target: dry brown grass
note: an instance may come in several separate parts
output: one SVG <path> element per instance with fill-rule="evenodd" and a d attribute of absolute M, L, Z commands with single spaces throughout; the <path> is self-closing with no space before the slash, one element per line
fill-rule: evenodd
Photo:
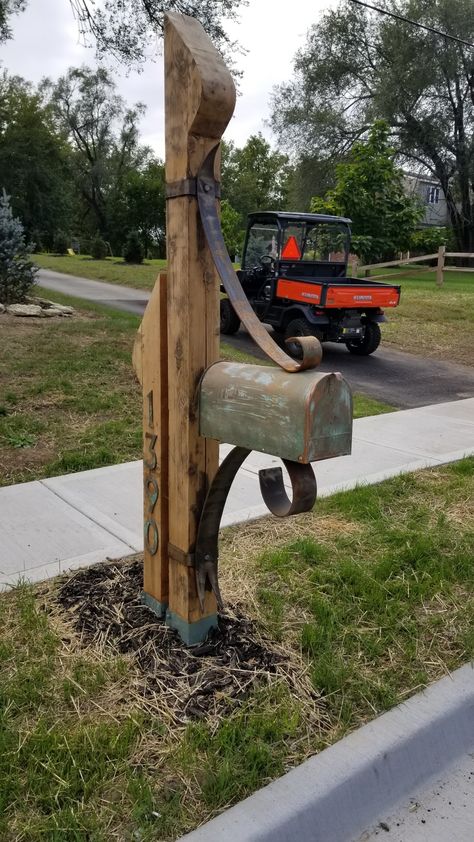
<path fill-rule="evenodd" d="M 175 634 L 140 604 L 142 554 L 54 579 L 36 587 L 36 593 L 54 631 L 62 643 L 60 659 L 63 666 L 62 677 L 71 673 L 66 664 L 80 653 L 90 665 L 106 665 L 112 656 L 126 659 L 127 667 L 126 676 L 107 687 L 107 695 L 99 700 L 101 707 L 122 716 L 134 710 L 142 710 L 158 718 L 169 727 L 181 728 L 194 718 L 205 718 L 213 727 L 255 689 L 283 683 L 289 693 L 299 700 L 308 721 L 322 729 L 329 721 L 309 678 L 307 667 L 299 651 L 288 650 L 269 638 L 257 622 L 252 622 L 251 599 L 247 601 L 242 593 L 228 591 L 225 618 L 228 625 L 224 647 L 209 646 L 209 654 L 185 649 Z M 90 699 L 78 683 L 77 711 L 90 712 Z M 79 594 L 73 601 L 64 599 L 64 589 L 70 591 L 80 579 Z M 97 616 L 91 617 L 87 601 L 93 599 Z"/>

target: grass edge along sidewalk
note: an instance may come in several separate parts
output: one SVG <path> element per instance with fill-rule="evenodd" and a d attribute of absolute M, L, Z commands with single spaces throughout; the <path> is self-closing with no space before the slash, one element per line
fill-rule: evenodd
<path fill-rule="evenodd" d="M 50 320 L 21 319 L 0 314 L 0 321 L 4 348 L 15 346 L 15 354 L 0 354 L 0 486 L 95 468 L 142 458 L 142 430 L 141 391 L 132 369 L 131 355 L 134 338 L 140 322 L 140 317 L 55 293 L 54 300 L 74 306 L 78 312 L 72 319 Z M 387 412 L 394 408 L 367 397 L 355 395 L 355 418 Z M 260 362 L 222 342 L 221 351 L 223 358 L 246 362 Z"/>
<path fill-rule="evenodd" d="M 221 558 L 222 586 L 234 617 L 249 617 L 252 640 L 273 653 L 253 684 L 241 670 L 241 694 L 221 687 L 217 698 L 208 696 L 209 714 L 187 721 L 153 681 L 159 676 L 165 687 L 173 681 L 146 638 L 138 651 L 129 645 L 137 631 L 126 624 L 134 603 L 115 602 L 88 601 L 86 613 L 70 596 L 81 572 L 34 587 L 20 587 L 0 598 L 0 685 L 2 729 L 0 739 L 0 830 L 5 839 L 81 838 L 108 839 L 172 839 L 245 796 L 306 758 L 468 660 L 474 653 L 474 571 L 471 558 L 474 542 L 474 457 L 450 465 L 406 475 L 320 500 L 314 512 L 280 523 L 270 518 L 223 531 Z M 204 652 L 193 657 L 189 689 L 195 703 L 207 677 L 219 664 Z M 90 568 L 86 576 L 106 577 L 104 592 L 122 592 L 127 563 Z"/>

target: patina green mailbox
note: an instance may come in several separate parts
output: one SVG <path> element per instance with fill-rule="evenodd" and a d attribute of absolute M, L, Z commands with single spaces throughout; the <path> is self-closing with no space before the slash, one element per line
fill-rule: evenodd
<path fill-rule="evenodd" d="M 351 453 L 352 436 L 352 397 L 350 388 L 340 373 L 321 373 L 314 370 L 302 371 L 297 375 L 272 367 L 221 361 L 214 364 L 206 371 L 201 382 L 199 409 L 200 434 L 205 437 L 266 453 L 288 460 L 305 464 Z"/>

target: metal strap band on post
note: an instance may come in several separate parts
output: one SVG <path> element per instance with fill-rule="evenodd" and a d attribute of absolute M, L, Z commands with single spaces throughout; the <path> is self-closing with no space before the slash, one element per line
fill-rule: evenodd
<path fill-rule="evenodd" d="M 322 356 L 321 346 L 317 338 L 313 336 L 292 338 L 291 341 L 299 344 L 302 350 L 302 358 L 300 362 L 292 358 L 276 344 L 256 315 L 246 296 L 227 252 L 213 195 L 214 177 L 214 163 L 219 143 L 211 151 L 204 162 L 198 174 L 198 188 L 197 195 L 202 225 L 214 263 L 225 290 L 236 313 L 255 342 L 271 360 L 288 372 L 296 372 L 316 367 L 321 362 Z"/>
<path fill-rule="evenodd" d="M 195 567 L 195 557 L 193 553 L 186 553 L 174 545 L 168 542 L 168 554 L 170 558 L 177 562 L 185 565 L 189 567 Z"/>
<path fill-rule="evenodd" d="M 197 178 L 188 178 L 186 179 L 179 180 L 166 185 L 166 200 L 173 198 L 185 196 L 197 196 Z M 210 188 L 209 192 L 216 198 L 221 199 L 221 187 L 220 183 L 214 180 L 214 193 Z"/>

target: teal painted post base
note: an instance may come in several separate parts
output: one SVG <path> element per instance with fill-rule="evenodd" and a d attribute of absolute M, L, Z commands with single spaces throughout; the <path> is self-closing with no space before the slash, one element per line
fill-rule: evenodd
<path fill-rule="evenodd" d="M 145 605 L 156 615 L 161 618 L 165 618 L 167 607 L 167 603 L 163 603 L 159 601 L 146 592 L 142 591 L 141 594 L 141 602 Z"/>
<path fill-rule="evenodd" d="M 203 642 L 211 628 L 217 628 L 218 624 L 217 615 L 211 615 L 193 623 L 188 623 L 176 614 L 168 610 L 166 613 L 166 624 L 177 631 L 185 645 L 190 646 Z"/>
<path fill-rule="evenodd" d="M 190 646 L 203 642 L 211 628 L 217 628 L 218 624 L 217 615 L 211 615 L 193 623 L 188 623 L 172 611 L 169 611 L 166 603 L 162 603 L 157 600 L 146 592 L 141 591 L 141 602 L 145 605 L 158 617 L 165 619 L 166 625 L 176 630 L 185 645 Z"/>

